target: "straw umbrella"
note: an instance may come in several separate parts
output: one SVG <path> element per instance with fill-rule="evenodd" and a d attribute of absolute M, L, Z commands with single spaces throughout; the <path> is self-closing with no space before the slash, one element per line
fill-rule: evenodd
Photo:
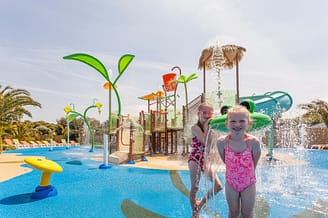
<path fill-rule="evenodd" d="M 241 60 L 243 56 L 244 52 L 246 52 L 246 49 L 242 47 L 235 45 L 223 45 L 225 46 L 221 46 L 225 60 L 222 65 L 224 69 L 232 69 L 235 65 L 236 67 L 236 104 L 239 104 L 239 64 L 238 64 Z"/>
<path fill-rule="evenodd" d="M 205 97 L 206 89 L 206 70 L 210 70 L 212 69 L 211 62 L 213 54 L 214 47 L 212 46 L 208 48 L 206 48 L 202 51 L 201 56 L 199 59 L 198 69 L 201 70 L 202 68 L 203 72 L 203 97 Z M 204 101 L 204 99 L 201 100 Z"/>
<path fill-rule="evenodd" d="M 215 45 L 217 46 L 212 46 L 203 50 L 199 62 L 198 69 L 203 69 L 204 78 L 203 85 L 203 94 L 205 94 L 205 74 L 206 70 L 215 69 L 219 74 L 221 69 L 232 69 L 236 65 L 236 103 L 239 103 L 239 68 L 238 64 L 241 60 L 246 49 L 240 46 L 234 45 L 225 45 L 221 46 Z"/>

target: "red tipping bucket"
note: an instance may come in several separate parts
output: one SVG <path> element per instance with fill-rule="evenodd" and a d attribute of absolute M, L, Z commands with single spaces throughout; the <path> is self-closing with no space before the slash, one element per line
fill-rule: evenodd
<path fill-rule="evenodd" d="M 169 74 L 165 74 L 161 77 L 163 77 L 164 87 L 166 91 L 175 91 L 177 86 L 177 83 L 176 82 L 172 82 L 172 80 L 176 80 L 176 74 L 174 73 L 167 73 Z"/>

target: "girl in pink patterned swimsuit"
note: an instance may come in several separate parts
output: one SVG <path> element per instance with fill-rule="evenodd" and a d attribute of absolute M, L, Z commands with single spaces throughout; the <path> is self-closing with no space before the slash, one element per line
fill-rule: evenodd
<path fill-rule="evenodd" d="M 244 106 L 236 105 L 228 110 L 226 123 L 229 133 L 227 136 L 219 137 L 217 145 L 220 156 L 226 165 L 226 178 L 225 191 L 229 209 L 229 218 L 238 218 L 240 214 L 244 218 L 249 218 L 254 217 L 253 210 L 255 204 L 256 190 L 255 184 L 256 182 L 255 169 L 261 154 L 260 143 L 258 139 L 253 136 L 246 133 L 247 129 L 251 123 L 249 111 Z"/>
<path fill-rule="evenodd" d="M 204 172 L 204 152 L 209 150 L 205 146 L 205 138 L 207 134 L 208 128 L 208 123 L 210 119 L 213 115 L 213 108 L 210 104 L 206 103 L 202 103 L 198 109 L 198 122 L 191 127 L 192 137 L 192 150 L 189 156 L 188 165 L 190 172 L 191 187 L 190 194 L 190 202 L 192 210 L 192 218 L 198 218 L 200 215 L 200 210 L 206 202 L 208 198 L 212 197 L 213 193 L 211 191 L 207 193 L 199 200 L 196 199 L 199 188 L 199 184 L 200 180 L 201 172 Z M 222 188 L 222 186 L 215 172 L 210 171 L 212 170 L 207 170 L 206 174 L 213 182 L 213 186 L 214 194 L 218 193 Z"/>

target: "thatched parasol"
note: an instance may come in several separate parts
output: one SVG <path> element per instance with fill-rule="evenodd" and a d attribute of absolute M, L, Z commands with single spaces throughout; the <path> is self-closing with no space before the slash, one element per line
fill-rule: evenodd
<path fill-rule="evenodd" d="M 242 58 L 244 53 L 246 49 L 240 46 L 234 45 L 225 45 L 221 46 L 212 46 L 203 50 L 201 56 L 199 60 L 198 69 L 203 69 L 203 79 L 204 77 L 203 86 L 203 93 L 205 93 L 205 72 L 206 70 L 210 70 L 214 68 L 231 69 L 235 66 L 236 66 L 236 103 L 239 103 L 239 73 L 238 64 Z M 221 53 L 222 53 L 224 58 L 221 59 L 221 58 L 214 55 L 214 54 L 218 52 L 215 50 L 219 49 Z M 218 61 L 217 58 L 220 58 Z"/>
<path fill-rule="evenodd" d="M 200 70 L 205 68 L 205 70 L 211 70 L 212 68 L 211 62 L 213 54 L 214 47 L 212 46 L 208 48 L 206 48 L 202 51 L 201 56 L 199 59 L 198 69 Z"/>
<path fill-rule="evenodd" d="M 224 69 L 232 69 L 235 65 L 237 68 L 238 63 L 242 58 L 245 51 L 246 53 L 246 49 L 242 47 L 235 45 L 223 45 L 221 47 L 225 59 L 222 65 Z"/>
<path fill-rule="evenodd" d="M 203 102 L 205 101 L 206 85 L 206 70 L 210 70 L 212 69 L 211 62 L 213 54 L 214 47 L 212 46 L 203 50 L 200 58 L 199 59 L 198 69 L 203 69 L 203 93 L 201 101 Z"/>

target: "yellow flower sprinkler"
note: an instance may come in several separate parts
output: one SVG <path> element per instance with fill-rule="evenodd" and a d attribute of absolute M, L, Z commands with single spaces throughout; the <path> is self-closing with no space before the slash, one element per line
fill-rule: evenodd
<path fill-rule="evenodd" d="M 54 161 L 43 158 L 29 157 L 28 157 L 24 159 L 25 163 L 26 163 L 38 170 L 42 171 L 42 175 L 40 181 L 40 185 L 36 187 L 35 192 L 32 193 L 31 197 L 36 199 L 40 199 L 57 195 L 57 191 L 55 187 L 51 185 L 50 184 L 50 179 L 51 173 L 58 173 L 63 171 L 62 167 Z"/>

